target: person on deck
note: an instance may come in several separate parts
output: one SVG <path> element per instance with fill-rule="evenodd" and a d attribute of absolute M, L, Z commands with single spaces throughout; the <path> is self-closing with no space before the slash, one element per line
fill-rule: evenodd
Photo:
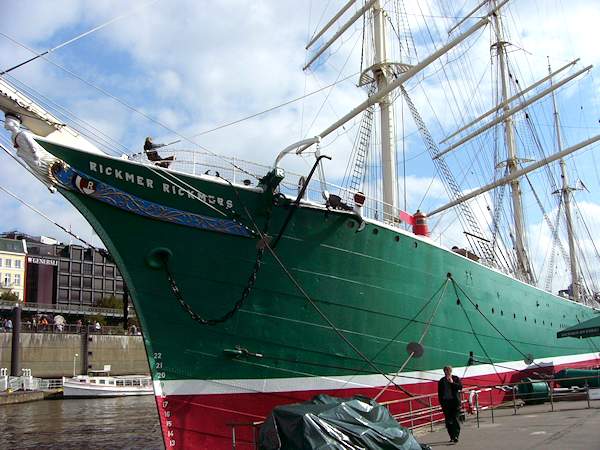
<path fill-rule="evenodd" d="M 445 419 L 445 423 L 451 442 L 458 442 L 460 431 L 460 424 L 459 419 L 461 403 L 461 396 L 462 384 L 459 377 L 452 375 L 452 366 L 447 366 L 443 368 L 445 376 L 438 381 L 438 399 L 442 409 Z"/>
<path fill-rule="evenodd" d="M 147 137 L 144 144 L 144 151 L 148 159 L 152 162 L 159 167 L 168 168 L 175 158 L 174 156 L 163 158 L 159 155 L 156 149 L 160 148 L 165 146 L 165 144 L 154 144 L 151 137 Z"/>

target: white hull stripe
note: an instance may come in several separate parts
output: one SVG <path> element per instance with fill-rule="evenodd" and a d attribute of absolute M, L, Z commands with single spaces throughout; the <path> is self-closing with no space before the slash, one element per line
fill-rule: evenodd
<path fill-rule="evenodd" d="M 370 375 L 332 376 L 320 376 L 261 379 L 185 380 L 154 380 L 154 388 L 156 395 L 198 395 L 284 392 L 370 388 L 388 385 L 388 379 L 382 375 L 372 374 Z M 463 378 L 468 378 L 530 369 L 576 363 L 600 358 L 600 353 L 588 353 L 575 355 L 548 357 L 529 365 L 522 361 L 511 361 L 496 363 L 496 365 L 487 364 L 454 368 L 454 373 Z M 425 383 L 439 380 L 443 373 L 442 368 L 433 370 L 423 371 L 405 372 L 400 375 L 390 374 L 396 384 L 405 385 Z"/>

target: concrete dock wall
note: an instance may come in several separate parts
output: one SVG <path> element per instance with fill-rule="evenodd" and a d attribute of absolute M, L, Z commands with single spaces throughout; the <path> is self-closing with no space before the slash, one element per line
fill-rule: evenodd
<path fill-rule="evenodd" d="M 74 359 L 76 373 L 80 374 L 84 372 L 85 357 L 84 353 L 86 346 L 85 339 L 88 339 L 87 348 L 88 369 L 102 369 L 105 364 L 111 364 L 111 375 L 143 374 L 150 373 L 141 336 L 107 335 L 86 334 L 50 333 L 21 333 L 20 339 L 21 347 L 21 367 L 31 369 L 33 377 L 54 378 L 73 375 Z M 0 367 L 10 368 L 12 337 L 10 333 L 0 333 Z"/>

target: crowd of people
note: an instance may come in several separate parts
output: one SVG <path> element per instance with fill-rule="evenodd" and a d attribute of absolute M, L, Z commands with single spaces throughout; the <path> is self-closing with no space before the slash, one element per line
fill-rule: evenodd
<path fill-rule="evenodd" d="M 21 324 L 21 330 L 25 332 L 58 332 L 81 333 L 87 330 L 90 333 L 103 333 L 104 325 L 98 320 L 83 320 L 80 318 L 75 320 L 70 324 L 63 315 L 34 314 L 23 318 Z M 0 316 L 0 332 L 12 332 L 14 325 L 11 316 L 3 317 Z M 136 324 L 130 324 L 126 330 L 126 334 L 131 335 L 141 335 L 139 328 Z M 108 327 L 109 330 L 117 327 Z"/>

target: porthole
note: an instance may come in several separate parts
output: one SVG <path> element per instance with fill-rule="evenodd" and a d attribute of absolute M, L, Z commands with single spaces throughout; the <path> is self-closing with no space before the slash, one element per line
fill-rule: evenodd
<path fill-rule="evenodd" d="M 513 313 L 513 319 L 516 319 L 516 315 L 517 314 Z"/>
<path fill-rule="evenodd" d="M 414 245 L 414 247 L 417 248 L 418 246 L 418 244 L 415 240 Z"/>
<path fill-rule="evenodd" d="M 503 310 L 500 311 L 501 316 L 503 316 Z"/>
<path fill-rule="evenodd" d="M 493 315 L 495 312 L 494 308 L 491 308 L 493 309 L 491 310 Z"/>
<path fill-rule="evenodd" d="M 456 303 L 458 305 L 462 304 L 461 303 L 460 299 L 457 298 Z"/>
<path fill-rule="evenodd" d="M 395 236 L 394 239 L 396 242 L 399 242 L 400 239 L 399 236 Z"/>
<path fill-rule="evenodd" d="M 534 323 L 537 323 L 537 319 L 534 318 Z"/>
<path fill-rule="evenodd" d="M 524 320 L 527 321 L 527 317 L 525 315 Z"/>
<path fill-rule="evenodd" d="M 379 229 L 375 228 L 374 228 L 372 232 L 373 232 L 374 235 L 377 235 L 379 233 Z"/>

